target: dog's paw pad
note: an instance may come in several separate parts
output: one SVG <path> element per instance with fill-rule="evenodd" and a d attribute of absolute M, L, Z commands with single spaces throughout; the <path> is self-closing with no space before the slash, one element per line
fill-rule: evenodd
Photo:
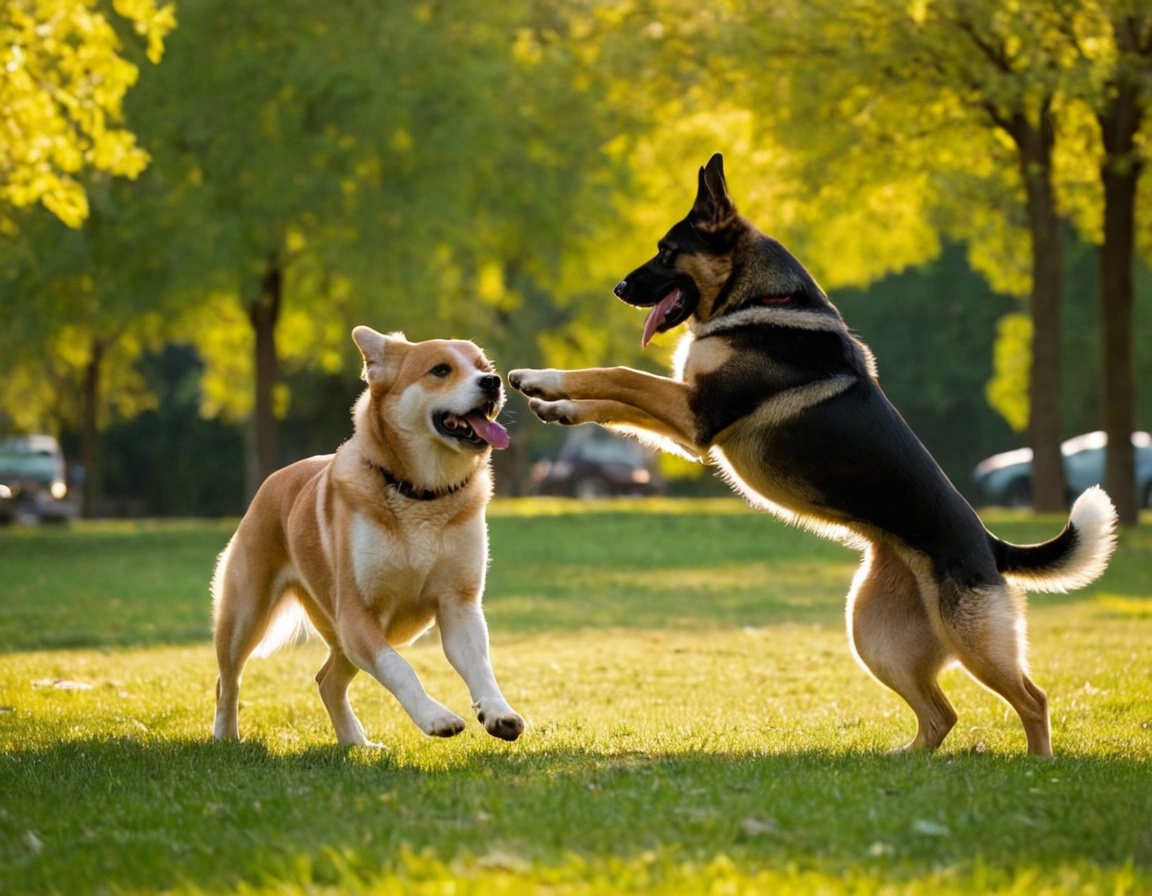
<path fill-rule="evenodd" d="M 490 717 L 486 722 L 484 718 L 479 719 L 485 726 L 485 730 L 492 736 L 509 741 L 515 741 L 523 732 L 525 725 L 523 718 L 519 714 L 513 713 Z"/>
<path fill-rule="evenodd" d="M 573 403 L 569 401 L 546 401 L 534 398 L 529 403 L 529 408 L 538 418 L 547 423 L 556 423 L 562 425 L 575 425 L 575 409 Z"/>

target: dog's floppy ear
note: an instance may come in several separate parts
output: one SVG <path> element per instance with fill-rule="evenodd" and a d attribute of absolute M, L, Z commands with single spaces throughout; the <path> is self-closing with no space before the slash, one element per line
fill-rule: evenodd
<path fill-rule="evenodd" d="M 386 335 L 378 332 L 369 327 L 360 325 L 354 328 L 351 335 L 353 340 L 362 353 L 364 364 L 362 378 L 371 385 L 377 385 L 388 381 L 390 370 L 394 368 L 395 356 L 399 347 L 407 342 L 402 333 L 397 333 Z"/>
<path fill-rule="evenodd" d="M 723 156 L 719 153 L 715 153 L 704 167 L 699 168 L 698 192 L 692 211 L 695 225 L 705 230 L 713 231 L 723 229 L 736 215 L 736 208 L 728 192 L 723 167 Z"/>

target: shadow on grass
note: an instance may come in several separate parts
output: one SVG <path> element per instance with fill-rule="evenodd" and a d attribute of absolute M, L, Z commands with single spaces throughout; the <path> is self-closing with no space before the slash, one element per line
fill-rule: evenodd
<path fill-rule="evenodd" d="M 657 855 L 669 860 L 707 862 L 722 854 L 750 870 L 792 863 L 833 874 L 860 871 L 909 880 L 948 867 L 970 875 L 977 860 L 997 872 L 1072 864 L 1111 869 L 1130 862 L 1144 875 L 1152 864 L 1152 832 L 1147 825 L 1150 762 L 1070 756 L 1046 762 L 1017 757 L 944 753 L 935 757 L 849 753 L 715 754 L 610 753 L 571 749 L 478 748 L 449 756 L 443 769 L 422 770 L 385 752 L 319 747 L 288 755 L 273 754 L 260 744 L 79 740 L 0 756 L 0 792 L 7 795 L 0 816 L 0 857 L 12 892 L 77 891 L 104 882 L 125 890 L 191 885 L 210 890 L 281 879 L 304 884 L 336 884 L 352 869 L 362 880 L 395 870 L 404 854 L 429 854 L 442 861 L 497 855 L 524 868 L 556 866 L 575 854 L 592 863 Z"/>

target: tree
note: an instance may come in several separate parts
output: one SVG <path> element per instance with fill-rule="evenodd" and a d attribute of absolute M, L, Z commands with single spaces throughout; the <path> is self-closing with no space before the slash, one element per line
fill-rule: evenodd
<path fill-rule="evenodd" d="M 859 0 L 830 7 L 814 3 L 795 4 L 769 18 L 760 4 L 746 4 L 744 58 L 774 59 L 780 67 L 749 91 L 764 111 L 766 130 L 805 166 L 802 182 L 890 186 L 920 177 L 923 214 L 945 233 L 969 243 L 972 261 L 999 289 L 1029 292 L 1032 326 L 1028 435 L 1034 451 L 1033 502 L 1038 511 L 1062 510 L 1066 502 L 1060 451 L 1060 338 L 1062 313 L 1060 215 L 1053 168 L 1056 104 L 1068 65 L 1057 15 L 1041 0 L 1008 5 L 972 0 L 911 4 L 894 0 Z M 1022 271 L 1014 258 L 1021 245 L 1023 235 L 1030 264 Z"/>
<path fill-rule="evenodd" d="M 6 377 L 0 381 L 0 409 L 22 429 L 59 431 L 76 427 L 80 432 L 80 459 L 86 473 L 82 509 L 89 516 L 98 502 L 102 471 L 98 435 L 112 416 L 130 417 L 154 405 L 155 399 L 135 365 L 143 353 L 171 335 L 168 327 L 170 262 L 164 251 L 164 219 L 160 209 L 175 210 L 139 184 L 104 180 L 87 187 L 90 210 L 84 227 L 73 230 L 46 214 L 27 217 L 17 240 L 0 245 L 0 272 L 3 276 L 7 325 L 0 332 L 0 345 L 6 359 Z"/>
<path fill-rule="evenodd" d="M 195 273 L 206 301 L 195 314 L 197 339 L 207 361 L 207 407 L 253 417 L 250 489 L 277 466 L 276 421 L 288 402 L 281 378 L 285 364 L 346 358 L 348 319 L 354 313 L 379 314 L 382 326 L 441 336 L 444 322 L 466 323 L 478 337 L 499 333 L 526 296 L 547 292 L 590 219 L 610 215 L 600 150 L 609 137 L 595 115 L 599 86 L 580 72 L 581 62 L 555 29 L 570 27 L 562 14 L 526 3 L 460 6 L 336 3 L 320 8 L 303 0 L 281 4 L 188 0 L 162 72 L 131 96 L 131 110 L 164 178 L 197 184 L 185 237 L 209 248 L 210 262 Z M 238 320 L 247 321 L 248 337 L 237 340 Z M 502 330 L 518 343 L 528 333 Z"/>
<path fill-rule="evenodd" d="M 1066 114 L 1073 126 L 1066 128 L 1084 157 L 1096 160 L 1094 196 L 1078 208 L 1077 220 L 1082 230 L 1100 243 L 1098 301 L 1101 350 L 1101 423 L 1108 437 L 1106 487 L 1115 504 L 1122 524 L 1133 525 L 1139 515 L 1131 435 L 1135 422 L 1135 393 L 1133 343 L 1134 265 L 1136 252 L 1138 191 L 1147 156 L 1141 131 L 1147 119 L 1150 99 L 1147 82 L 1152 74 L 1152 5 L 1138 0 L 1105 0 L 1086 4 L 1063 2 L 1057 4 L 1063 36 L 1076 61 L 1079 76 L 1071 92 L 1072 102 Z M 1095 123 L 1095 133 L 1090 135 L 1085 120 Z"/>
<path fill-rule="evenodd" d="M 17 227 L 9 209 L 42 204 L 69 226 L 77 228 L 89 212 L 82 176 L 86 171 L 135 178 L 148 162 L 148 155 L 138 146 L 132 133 L 121 126 L 123 96 L 137 80 L 139 68 L 124 56 L 117 31 L 97 0 L 8 0 L 0 14 L 0 66 L 5 72 L 0 84 L 0 109 L 6 126 L 0 129 L 0 230 L 11 236 Z M 167 33 L 176 25 L 172 4 L 157 6 L 155 0 L 115 0 L 114 7 L 146 41 L 148 59 L 159 63 Z"/>

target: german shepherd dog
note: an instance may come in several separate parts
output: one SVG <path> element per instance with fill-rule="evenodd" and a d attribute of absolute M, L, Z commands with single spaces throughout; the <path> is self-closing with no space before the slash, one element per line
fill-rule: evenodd
<path fill-rule="evenodd" d="M 847 598 L 846 619 L 856 658 L 879 680 L 907 700 L 919 725 L 909 749 L 935 749 L 958 719 L 936 680 L 942 668 L 958 660 L 978 682 L 1005 699 L 1021 717 L 1030 754 L 1052 755 L 1047 698 L 1028 676 L 1023 587 L 1060 592 L 1086 585 L 1103 573 L 1114 547 L 1116 514 L 1107 494 L 1095 487 L 1077 499 L 1064 532 L 1044 544 L 1012 546 L 989 533 L 880 389 L 873 357 L 803 266 L 779 243 L 739 216 L 727 188 L 719 153 L 700 172 L 693 209 L 658 242 L 658 254 L 615 286 L 615 295 L 630 305 L 649 308 L 641 343 L 686 321 L 690 330 L 677 349 L 674 379 L 625 368 L 511 371 L 508 382 L 530 398 L 529 407 L 541 420 L 569 425 L 593 422 L 626 431 L 688 456 L 713 462 L 753 505 L 863 551 L 863 560 Z"/>

